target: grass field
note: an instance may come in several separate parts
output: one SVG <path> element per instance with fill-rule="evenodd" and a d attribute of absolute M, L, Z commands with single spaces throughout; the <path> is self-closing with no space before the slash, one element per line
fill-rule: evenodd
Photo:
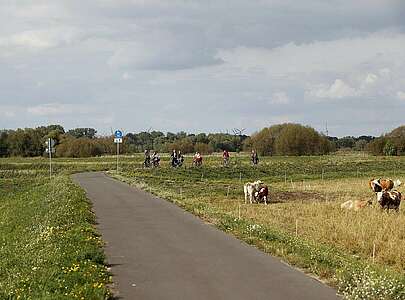
<path fill-rule="evenodd" d="M 235 157 L 230 167 L 223 168 L 219 157 L 209 157 L 202 168 L 190 168 L 190 161 L 185 162 L 188 167 L 173 170 L 165 166 L 159 169 L 141 169 L 127 170 L 117 175 L 120 179 L 139 186 L 179 205 L 267 252 L 281 257 L 292 264 L 302 268 L 335 286 L 348 298 L 367 299 L 405 299 L 405 205 L 399 213 L 389 213 L 381 212 L 376 205 L 357 212 L 340 210 L 340 203 L 349 200 L 364 200 L 376 197 L 368 188 L 368 180 L 373 177 L 405 178 L 405 158 L 379 158 L 362 155 L 303 157 L 284 157 L 266 158 L 256 167 L 250 167 L 248 157 Z M 271 186 L 272 204 L 267 206 L 244 204 L 242 186 L 244 182 L 260 179 Z"/>
<path fill-rule="evenodd" d="M 95 217 L 91 212 L 89 204 L 83 191 L 73 184 L 69 176 L 63 175 L 57 175 L 50 181 L 49 177 L 43 175 L 44 170 L 38 169 L 32 170 L 24 165 L 21 169 L 6 169 L 2 162 L 0 177 L 0 299 L 105 299 L 109 297 L 107 285 L 111 281 L 104 262 L 103 244 L 94 227 Z M 31 165 L 30 159 L 23 162 Z"/>
<path fill-rule="evenodd" d="M 384 213 L 374 206 L 358 212 L 340 210 L 340 204 L 347 200 L 360 200 L 375 197 L 366 184 L 371 177 L 385 177 L 405 179 L 405 158 L 393 157 L 373 157 L 365 155 L 334 155 L 318 157 L 272 157 L 261 159 L 259 166 L 252 167 L 247 156 L 233 154 L 230 167 L 221 167 L 221 157 L 215 155 L 204 158 L 203 168 L 191 168 L 191 158 L 186 158 L 185 166 L 176 170 L 169 167 L 169 157 L 163 157 L 162 167 L 155 169 L 142 169 L 142 155 L 120 158 L 120 173 L 116 172 L 115 157 L 80 159 L 54 159 L 54 171 L 58 174 L 51 185 L 47 176 L 49 167 L 46 159 L 41 158 L 29 159 L 0 159 L 0 204 L 2 208 L 1 256 L 10 258 L 0 264 L 0 296 L 6 298 L 18 293 L 26 298 L 73 298 L 100 299 L 109 296 L 105 285 L 108 281 L 101 250 L 102 243 L 92 225 L 94 218 L 81 190 L 73 184 L 67 175 L 76 172 L 97 170 L 104 171 L 120 179 L 143 188 L 171 201 L 255 246 L 313 274 L 335 286 L 349 299 L 405 299 L 405 207 L 403 203 L 399 213 Z M 261 204 L 247 205 L 243 202 L 243 182 L 259 179 L 270 185 L 272 203 L 267 206 Z M 37 252 L 35 247 L 42 248 L 44 252 Z M 52 213 L 60 209 L 60 215 Z M 88 270 L 93 265 L 94 273 Z M 74 245 L 71 250 L 67 245 Z"/>

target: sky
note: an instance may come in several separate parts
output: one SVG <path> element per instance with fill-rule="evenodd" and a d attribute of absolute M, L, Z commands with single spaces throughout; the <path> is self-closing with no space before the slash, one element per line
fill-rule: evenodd
<path fill-rule="evenodd" d="M 235 127 L 249 134 L 271 125 L 287 122 L 302 123 L 324 133 L 327 125 L 329 135 L 338 136 L 380 135 L 405 123 L 405 2 L 400 0 L 248 0 L 165 0 L 0 0 L 0 128 L 32 127 L 49 124 L 61 124 L 67 129 L 79 127 L 95 127 L 100 134 L 108 134 L 117 127 L 127 132 L 154 130 L 177 132 L 183 130 L 189 132 L 231 132 Z"/>

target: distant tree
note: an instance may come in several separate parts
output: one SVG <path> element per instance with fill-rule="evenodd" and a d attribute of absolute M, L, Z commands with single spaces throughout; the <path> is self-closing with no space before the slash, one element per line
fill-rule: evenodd
<path fill-rule="evenodd" d="M 360 139 L 356 141 L 354 148 L 354 150 L 359 151 L 364 151 L 367 145 L 367 141 L 363 139 Z"/>
<path fill-rule="evenodd" d="M 263 129 L 257 133 L 253 134 L 244 144 L 244 150 L 249 151 L 252 149 L 256 149 L 259 155 L 265 156 L 270 155 L 275 155 L 275 141 L 278 137 L 284 125 L 274 125 Z"/>
<path fill-rule="evenodd" d="M 205 143 L 197 142 L 194 146 L 194 152 L 198 152 L 202 154 L 212 154 L 214 150 L 210 145 Z"/>
<path fill-rule="evenodd" d="M 102 145 L 97 139 L 92 139 L 84 137 L 78 138 L 74 138 L 68 135 L 65 139 L 63 139 L 56 149 L 57 156 L 62 157 L 71 157 L 76 158 L 96 156 L 100 155 L 105 154 L 105 150 Z"/>
<path fill-rule="evenodd" d="M 67 134 L 75 138 L 87 138 L 91 139 L 95 138 L 97 131 L 93 128 L 75 128 L 68 131 Z"/>
<path fill-rule="evenodd" d="M 394 138 L 398 138 L 405 137 L 405 125 L 404 125 L 402 126 L 401 126 L 397 128 L 396 128 L 389 133 L 388 134 L 389 137 Z"/>
<path fill-rule="evenodd" d="M 176 140 L 176 141 L 167 145 L 167 148 L 169 152 L 173 150 L 173 149 L 180 150 L 183 154 L 192 153 L 194 152 L 194 145 L 191 139 L 187 137 L 180 140 Z"/>
<path fill-rule="evenodd" d="M 166 138 L 168 142 L 172 142 L 176 140 L 176 134 L 171 132 L 167 132 L 166 137 Z"/>
<path fill-rule="evenodd" d="M 350 136 L 345 136 L 347 137 L 340 138 L 336 143 L 337 148 L 354 148 L 356 141 L 356 139 L 354 137 Z"/>
<path fill-rule="evenodd" d="M 9 155 L 8 142 L 8 135 L 7 131 L 0 131 L 0 157 L 4 157 Z"/>
<path fill-rule="evenodd" d="M 208 144 L 209 141 L 207 135 L 204 133 L 200 133 L 196 135 L 195 138 L 196 143 Z"/>
<path fill-rule="evenodd" d="M 405 155 L 405 126 L 401 126 L 384 135 L 374 139 L 366 146 L 366 150 L 370 153 L 374 155 L 385 155 L 389 156 L 396 155 Z"/>
<path fill-rule="evenodd" d="M 259 132 L 253 135 L 250 139 L 246 141 L 245 146 L 246 151 L 246 145 L 250 145 L 251 149 L 256 149 L 260 155 L 317 155 L 326 154 L 330 152 L 332 148 L 331 144 L 326 137 L 322 136 L 311 127 L 307 127 L 297 124 L 286 123 L 286 124 L 275 125 L 268 128 L 264 128 Z"/>
<path fill-rule="evenodd" d="M 396 147 L 393 142 L 389 141 L 388 140 L 383 149 L 383 154 L 387 156 L 392 156 L 397 155 L 397 151 Z"/>

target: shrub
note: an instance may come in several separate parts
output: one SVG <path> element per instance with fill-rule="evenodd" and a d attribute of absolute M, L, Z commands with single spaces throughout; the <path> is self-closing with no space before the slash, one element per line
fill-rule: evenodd
<path fill-rule="evenodd" d="M 245 149 L 250 146 L 252 148 L 256 149 L 260 155 L 310 155 L 318 155 L 330 153 L 332 146 L 326 137 L 322 136 L 311 127 L 288 123 L 286 124 L 276 125 L 266 128 L 255 134 L 245 142 Z"/>

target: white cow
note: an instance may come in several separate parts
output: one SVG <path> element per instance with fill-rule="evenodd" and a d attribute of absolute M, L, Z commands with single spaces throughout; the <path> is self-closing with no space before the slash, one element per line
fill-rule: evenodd
<path fill-rule="evenodd" d="M 249 196 L 250 205 L 251 204 L 255 201 L 255 193 L 259 192 L 260 189 L 263 183 L 262 181 L 258 180 L 252 183 L 249 182 L 244 184 L 244 188 L 245 202 L 247 205 L 247 200 Z"/>

